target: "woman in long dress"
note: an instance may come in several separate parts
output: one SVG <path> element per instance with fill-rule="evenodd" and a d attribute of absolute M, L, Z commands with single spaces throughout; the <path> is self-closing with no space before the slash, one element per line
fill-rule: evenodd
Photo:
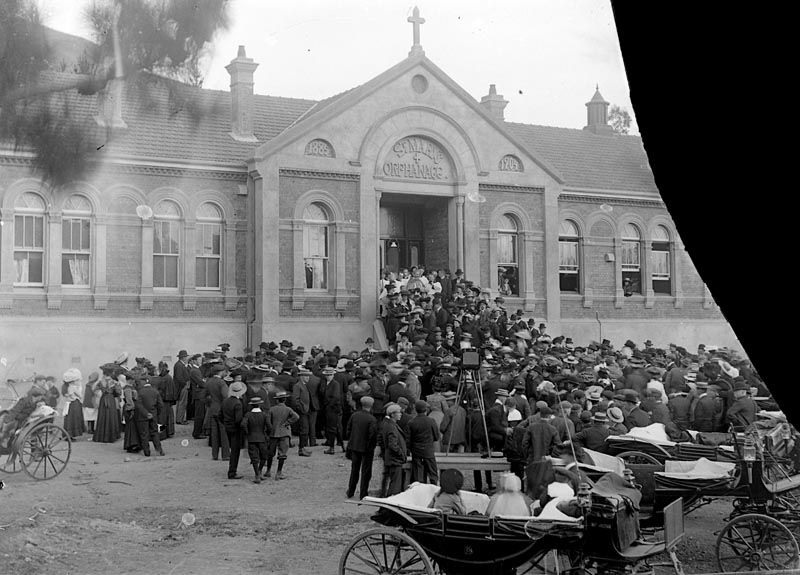
<path fill-rule="evenodd" d="M 162 427 L 160 437 L 163 440 L 175 435 L 175 406 L 179 396 L 176 384 L 169 372 L 169 367 L 166 362 L 160 361 L 158 365 L 158 376 L 150 378 L 152 386 L 156 388 L 161 396 L 164 406 L 160 413 L 159 423 Z"/>
<path fill-rule="evenodd" d="M 86 428 L 83 416 L 82 404 L 83 390 L 82 374 L 77 368 L 71 368 L 63 374 L 63 385 L 62 389 L 65 400 L 64 407 L 62 413 L 64 417 L 64 428 L 67 432 L 72 440 L 75 440 L 86 432 Z"/>
<path fill-rule="evenodd" d="M 98 382 L 97 387 L 100 394 L 97 410 L 97 419 L 93 438 L 93 442 L 112 443 L 119 439 L 120 435 L 120 423 L 119 410 L 117 406 L 117 399 L 121 394 L 121 389 L 117 381 L 111 378 L 112 372 L 104 369 L 104 375 Z"/>
<path fill-rule="evenodd" d="M 82 404 L 84 421 L 86 422 L 88 434 L 94 434 L 97 415 L 97 408 L 99 396 L 97 392 L 97 384 L 99 377 L 98 372 L 92 372 L 89 377 L 85 387 Z"/>
<path fill-rule="evenodd" d="M 138 394 L 135 382 L 133 378 L 133 374 L 129 374 L 126 380 L 123 390 L 123 409 L 124 437 L 123 448 L 130 453 L 138 452 L 141 448 L 141 444 L 138 433 L 135 421 L 135 402 L 138 398 Z"/>

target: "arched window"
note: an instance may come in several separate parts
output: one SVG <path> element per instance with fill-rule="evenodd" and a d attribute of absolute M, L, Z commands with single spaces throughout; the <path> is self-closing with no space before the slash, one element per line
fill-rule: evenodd
<path fill-rule="evenodd" d="M 211 289 L 216 290 L 220 289 L 221 263 L 222 211 L 214 203 L 206 202 L 199 207 L 197 211 L 196 246 L 195 260 L 196 276 L 196 289 Z"/>
<path fill-rule="evenodd" d="M 499 294 L 506 296 L 519 296 L 519 270 L 518 247 L 518 228 L 516 220 L 506 213 L 498 219 L 497 264 L 497 271 Z"/>
<path fill-rule="evenodd" d="M 180 221 L 181 215 L 179 207 L 175 202 L 168 200 L 163 200 L 156 205 L 154 213 L 153 264 L 153 287 L 160 288 L 177 288 L 179 275 L 180 239 Z"/>
<path fill-rule="evenodd" d="M 641 265 L 641 234 L 637 226 L 629 223 L 624 226 L 622 230 L 622 259 L 621 263 L 622 273 L 623 289 L 626 296 L 634 294 L 642 294 Z"/>
<path fill-rule="evenodd" d="M 577 225 L 570 220 L 563 220 L 560 225 L 559 230 L 559 268 L 560 290 L 563 292 L 579 292 L 579 233 Z"/>
<path fill-rule="evenodd" d="M 666 227 L 662 225 L 658 225 L 655 229 L 652 238 L 651 257 L 653 293 L 659 293 L 668 295 L 672 293 L 671 276 L 671 265 L 670 234 Z"/>
<path fill-rule="evenodd" d="M 305 271 L 305 289 L 322 290 L 328 290 L 329 240 L 329 226 L 330 220 L 327 209 L 321 203 L 312 203 L 307 206 L 303 213 L 304 224 L 303 229 L 303 252 Z"/>
<path fill-rule="evenodd" d="M 68 198 L 63 208 L 62 229 L 62 270 L 61 279 L 62 285 L 89 286 L 90 282 L 91 256 L 91 221 L 92 207 L 87 198 L 81 195 L 75 194 Z"/>
<path fill-rule="evenodd" d="M 25 192 L 19 196 L 15 204 L 14 229 L 14 245 L 15 285 L 27 285 L 40 286 L 44 284 L 44 266 L 45 252 L 44 225 L 46 205 L 42 197 L 35 193 Z"/>

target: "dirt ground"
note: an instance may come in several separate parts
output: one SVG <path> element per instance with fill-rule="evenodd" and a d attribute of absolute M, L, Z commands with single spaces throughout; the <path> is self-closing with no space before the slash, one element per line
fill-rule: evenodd
<path fill-rule="evenodd" d="M 123 453 L 121 440 L 113 444 L 93 444 L 86 436 L 75 443 L 67 469 L 55 479 L 37 482 L 24 473 L 0 475 L 6 486 L 0 493 L 0 573 L 22 575 L 57 572 L 62 575 L 126 574 L 183 575 L 196 574 L 335 575 L 342 550 L 353 536 L 376 525 L 369 519 L 371 508 L 344 503 L 349 464 L 342 453 L 323 455 L 323 447 L 312 448 L 313 457 L 299 458 L 293 449 L 287 462 L 285 481 L 265 480 L 260 486 L 251 482 L 252 472 L 245 451 L 239 468 L 245 479 L 227 480 L 227 461 L 212 461 L 207 441 L 191 439 L 190 426 L 176 426 L 176 436 L 164 442 L 165 457 Z M 717 502 L 698 511 L 686 519 L 687 534 L 678 551 L 687 573 L 714 572 L 713 551 L 716 530 L 720 529 L 731 503 Z M 183 527 L 180 518 L 189 511 L 197 518 L 191 527 Z M 372 487 L 376 487 L 381 468 L 376 464 Z M 190 445 L 181 447 L 181 439 L 188 439 Z"/>

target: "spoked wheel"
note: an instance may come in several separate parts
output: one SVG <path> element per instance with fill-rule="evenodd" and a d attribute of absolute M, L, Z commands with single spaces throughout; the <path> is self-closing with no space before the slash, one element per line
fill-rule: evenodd
<path fill-rule="evenodd" d="M 661 465 L 660 461 L 651 455 L 640 451 L 627 451 L 616 455 L 620 458 L 627 464 L 650 464 Z"/>
<path fill-rule="evenodd" d="M 746 514 L 735 518 L 726 525 L 717 537 L 716 546 L 717 566 L 720 571 L 725 572 L 796 569 L 800 567 L 800 549 L 791 531 L 777 520 L 769 516 L 757 514 Z"/>
<path fill-rule="evenodd" d="M 33 428 L 29 431 L 20 444 L 19 455 L 20 463 L 27 474 L 37 480 L 53 479 L 65 469 L 71 453 L 71 439 L 65 430 L 59 426 L 51 423 L 47 423 Z"/>
<path fill-rule="evenodd" d="M 355 537 L 348 545 L 341 557 L 339 565 L 339 575 L 436 575 L 432 562 L 420 545 L 409 536 L 397 530 L 388 528 L 375 528 L 362 533 Z"/>
<path fill-rule="evenodd" d="M 8 455 L 8 456 L 4 462 L 0 463 L 0 471 L 13 474 L 22 471 L 22 466 L 19 457 L 12 453 Z"/>

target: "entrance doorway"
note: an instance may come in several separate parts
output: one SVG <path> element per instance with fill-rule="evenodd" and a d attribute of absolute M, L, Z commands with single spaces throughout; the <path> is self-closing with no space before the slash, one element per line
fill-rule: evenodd
<path fill-rule="evenodd" d="M 382 270 L 391 272 L 398 276 L 401 270 L 423 265 L 428 269 L 448 268 L 448 198 L 430 198 L 419 196 L 392 196 L 385 193 L 380 205 L 380 265 Z"/>

